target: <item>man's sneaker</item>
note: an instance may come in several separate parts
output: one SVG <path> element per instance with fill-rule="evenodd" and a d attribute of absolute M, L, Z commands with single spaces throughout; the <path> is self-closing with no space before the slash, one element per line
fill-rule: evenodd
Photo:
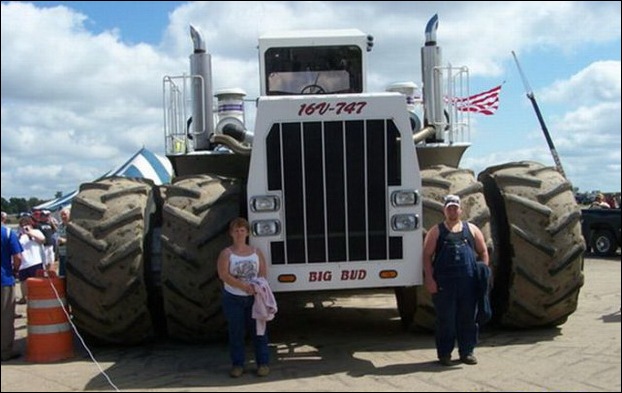
<path fill-rule="evenodd" d="M 461 356 L 460 360 L 461 360 L 462 363 L 469 365 L 474 365 L 478 363 L 478 361 L 476 357 L 472 354 L 468 354 L 470 355 Z"/>
<path fill-rule="evenodd" d="M 446 366 L 450 366 L 452 365 L 451 356 L 442 356 L 438 358 L 441 365 Z"/>
<path fill-rule="evenodd" d="M 238 378 L 242 376 L 244 371 L 243 367 L 239 366 L 236 366 L 232 367 L 229 373 L 230 377 L 234 378 Z"/>
<path fill-rule="evenodd" d="M 265 376 L 269 375 L 270 371 L 269 367 L 266 365 L 260 365 L 257 370 L 257 375 L 261 377 L 265 377 Z"/>

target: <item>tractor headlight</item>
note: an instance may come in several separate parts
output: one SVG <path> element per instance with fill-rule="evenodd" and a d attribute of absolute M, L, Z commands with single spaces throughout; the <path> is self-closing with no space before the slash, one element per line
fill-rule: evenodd
<path fill-rule="evenodd" d="M 250 207 L 253 212 L 262 212 L 277 211 L 280 205 L 278 196 L 273 196 L 267 195 L 269 196 L 258 196 L 250 198 Z"/>
<path fill-rule="evenodd" d="M 258 221 L 253 221 L 251 226 L 252 230 L 252 234 L 255 236 L 274 236 L 280 234 L 280 222 L 277 220 L 256 220 Z"/>
<path fill-rule="evenodd" d="M 400 206 L 413 206 L 417 204 L 418 200 L 418 194 L 413 190 L 400 190 L 392 192 L 391 197 L 391 201 L 393 205 L 397 207 Z"/>
<path fill-rule="evenodd" d="M 393 230 L 398 231 L 411 231 L 417 229 L 419 225 L 419 221 L 418 217 L 414 214 L 398 214 L 391 217 L 391 225 Z"/>

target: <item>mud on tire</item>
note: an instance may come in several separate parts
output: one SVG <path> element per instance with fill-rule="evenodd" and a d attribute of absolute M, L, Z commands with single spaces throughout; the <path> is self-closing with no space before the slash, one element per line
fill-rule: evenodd
<path fill-rule="evenodd" d="M 108 343 L 138 344 L 154 337 L 152 317 L 148 307 L 148 295 L 146 287 L 143 254 L 148 243 L 152 222 L 152 215 L 156 210 L 152 181 L 117 177 L 112 177 L 81 185 L 79 194 L 73 199 L 71 220 L 67 229 L 67 290 L 74 323 L 89 338 Z"/>
<path fill-rule="evenodd" d="M 217 258 L 221 250 L 231 242 L 228 233 L 228 224 L 234 218 L 240 215 L 241 188 L 238 182 L 228 179 L 204 175 L 178 178 L 166 188 L 163 210 L 163 223 L 161 235 L 162 253 L 162 293 L 168 333 L 170 337 L 189 342 L 199 342 L 220 339 L 226 334 L 226 323 L 222 314 L 220 297 L 221 285 L 217 272 Z"/>
<path fill-rule="evenodd" d="M 556 170 L 538 163 L 524 161 L 491 167 L 479 174 L 478 179 L 484 184 L 486 199 L 492 215 L 491 223 L 497 249 L 494 286 L 491 294 L 494 320 L 504 326 L 522 328 L 559 325 L 565 322 L 568 316 L 576 310 L 579 292 L 583 282 L 583 252 L 585 248 L 580 222 L 581 214 L 574 197 L 571 184 Z"/>

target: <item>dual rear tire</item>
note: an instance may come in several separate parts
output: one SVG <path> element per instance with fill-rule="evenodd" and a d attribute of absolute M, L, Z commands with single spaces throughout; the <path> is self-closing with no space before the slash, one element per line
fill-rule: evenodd
<path fill-rule="evenodd" d="M 463 200 L 463 219 L 478 225 L 482 230 L 488 246 L 494 281 L 491 297 L 494 323 L 505 327 L 522 328 L 562 325 L 577 308 L 579 291 L 583 283 L 583 253 L 585 246 L 581 233 L 580 210 L 575 201 L 571 184 L 554 168 L 528 161 L 510 163 L 488 168 L 475 179 L 470 171 L 441 165 L 422 170 L 424 227 L 428 229 L 444 219 L 442 211 L 442 197 L 447 194 L 458 194 Z M 397 298 L 403 326 L 434 330 L 435 312 L 430 296 L 421 285 L 413 292 L 401 292 Z"/>
<path fill-rule="evenodd" d="M 72 205 L 72 217 L 68 229 L 67 293 L 75 324 L 92 341 L 106 343 L 137 344 L 151 339 L 161 334 L 189 342 L 207 341 L 223 337 L 226 326 L 220 310 L 220 282 L 217 275 L 216 261 L 219 253 L 229 242 L 227 231 L 229 221 L 240 214 L 240 186 L 232 180 L 207 176 L 177 178 L 174 183 L 159 189 L 148 180 L 123 178 L 108 178 L 82 185 Z M 160 199 L 160 190 L 164 197 L 164 203 Z"/>

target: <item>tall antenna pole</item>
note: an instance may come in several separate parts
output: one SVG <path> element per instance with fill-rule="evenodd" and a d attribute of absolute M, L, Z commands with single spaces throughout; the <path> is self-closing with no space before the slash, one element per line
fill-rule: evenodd
<path fill-rule="evenodd" d="M 557 169 L 565 179 L 566 176 L 561 163 L 560 159 L 550 135 L 538 105 L 536 101 L 535 96 L 532 90 L 520 65 L 516 55 L 513 50 L 512 53 L 525 88 L 527 98 L 531 101 L 533 107 L 545 137 Z"/>

